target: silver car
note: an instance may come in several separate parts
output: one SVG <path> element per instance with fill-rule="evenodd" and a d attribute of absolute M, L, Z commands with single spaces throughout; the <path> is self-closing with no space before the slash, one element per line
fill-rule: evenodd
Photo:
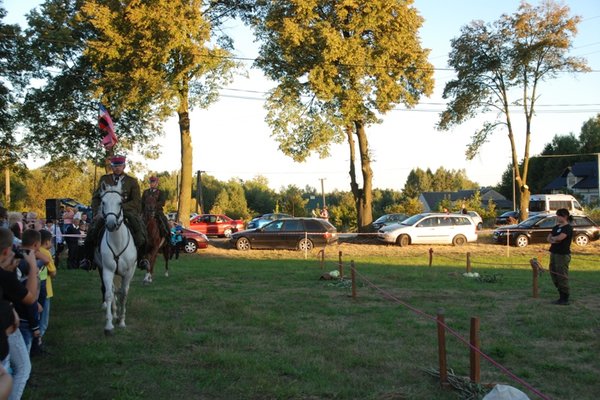
<path fill-rule="evenodd" d="M 395 224 L 381 228 L 378 232 L 378 239 L 383 242 L 388 243 L 395 243 L 401 246 L 407 246 L 410 244 L 452 244 L 457 246 L 462 245 L 468 242 L 475 242 L 478 238 L 476 225 L 469 215 L 460 214 L 438 213 L 422 213 L 410 217 L 399 224 Z"/>

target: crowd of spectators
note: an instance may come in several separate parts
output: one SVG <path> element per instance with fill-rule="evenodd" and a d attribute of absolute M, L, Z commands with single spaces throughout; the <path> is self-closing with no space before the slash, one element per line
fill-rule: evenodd
<path fill-rule="evenodd" d="M 0 399 L 21 399 L 31 372 L 31 358 L 44 355 L 48 353 L 43 339 L 50 322 L 50 311 L 53 294 L 52 280 L 56 277 L 57 269 L 61 262 L 61 255 L 67 246 L 67 255 L 64 268 L 79 268 L 80 251 L 87 227 L 87 215 L 65 207 L 59 220 L 45 220 L 38 218 L 35 213 L 8 212 L 0 202 L 0 361 Z"/>

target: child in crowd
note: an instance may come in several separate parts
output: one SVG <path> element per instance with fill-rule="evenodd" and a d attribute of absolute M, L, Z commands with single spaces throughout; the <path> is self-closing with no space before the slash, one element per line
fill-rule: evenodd
<path fill-rule="evenodd" d="M 19 329 L 20 329 L 28 351 L 30 350 L 34 339 L 37 341 L 40 336 L 39 322 L 41 307 L 37 301 L 29 306 L 16 303 L 15 308 L 20 319 Z M 41 274 L 43 271 L 51 260 L 51 258 L 39 252 L 41 245 L 41 236 L 40 232 L 32 229 L 28 229 L 23 232 L 22 236 L 21 251 L 26 254 L 33 253 L 36 259 L 38 270 Z M 17 270 L 17 275 L 24 286 L 27 286 L 28 279 L 35 279 L 38 281 L 38 288 L 40 288 L 39 281 L 39 273 L 34 278 L 29 276 L 30 265 L 24 258 L 19 264 Z M 40 290 L 38 289 L 35 294 L 37 300 L 39 300 Z M 42 294 L 45 302 L 45 290 Z"/>
<path fill-rule="evenodd" d="M 177 260 L 179 257 L 179 247 L 183 241 L 182 230 L 181 226 L 174 221 L 170 221 L 171 229 L 171 234 L 170 253 L 169 251 L 170 257 L 168 258 L 172 259 L 174 254 Z"/>
<path fill-rule="evenodd" d="M 40 340 L 32 345 L 32 355 L 42 353 L 45 351 L 41 346 L 43 338 L 49 323 L 50 307 L 51 297 L 53 297 L 52 279 L 56 276 L 56 268 L 51 255 L 50 250 L 52 247 L 52 234 L 48 231 L 42 230 L 40 231 L 41 241 L 39 252 L 50 260 L 44 268 L 40 270 L 39 276 L 40 280 L 40 293 L 38 301 L 42 308 L 39 325 L 40 329 Z"/>

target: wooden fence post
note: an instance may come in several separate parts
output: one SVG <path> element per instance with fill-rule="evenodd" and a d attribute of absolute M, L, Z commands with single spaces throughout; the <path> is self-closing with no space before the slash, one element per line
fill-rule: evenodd
<path fill-rule="evenodd" d="M 470 378 L 472 382 L 480 383 L 480 353 L 473 348 L 480 349 L 479 326 L 479 317 L 472 317 L 470 327 L 470 343 L 472 347 L 470 349 Z"/>
<path fill-rule="evenodd" d="M 471 273 L 471 267 L 470 252 L 467 252 L 466 255 L 466 271 L 467 273 Z"/>
<path fill-rule="evenodd" d="M 433 248 L 429 248 L 429 267 L 433 266 L 432 265 L 433 259 Z"/>
<path fill-rule="evenodd" d="M 352 297 L 354 300 L 357 296 L 356 281 L 356 274 L 355 269 L 354 260 L 351 260 L 351 273 L 352 293 Z"/>
<path fill-rule="evenodd" d="M 344 275 L 342 274 L 344 273 L 343 270 L 342 253 L 342 251 L 339 251 L 339 271 L 340 279 L 343 279 Z"/>
<path fill-rule="evenodd" d="M 539 292 L 538 284 L 539 270 L 539 263 L 537 259 L 536 258 L 532 258 L 531 260 L 530 258 L 530 264 L 532 268 L 533 273 L 532 292 L 533 298 L 538 298 Z"/>
<path fill-rule="evenodd" d="M 440 381 L 440 385 L 443 389 L 449 387 L 447 368 L 446 342 L 445 338 L 444 311 L 443 309 L 439 309 L 437 313 L 437 325 L 438 347 L 439 371 Z"/>
<path fill-rule="evenodd" d="M 320 259 L 321 267 L 322 271 L 324 269 L 325 253 L 325 249 L 321 249 L 319 253 L 320 253 Z"/>

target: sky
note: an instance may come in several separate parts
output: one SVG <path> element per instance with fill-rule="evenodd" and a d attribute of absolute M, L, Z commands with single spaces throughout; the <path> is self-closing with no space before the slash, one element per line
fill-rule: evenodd
<path fill-rule="evenodd" d="M 201 170 L 220 180 L 239 179 L 248 180 L 260 175 L 265 177 L 275 191 L 292 184 L 303 189 L 307 185 L 320 190 L 322 178 L 326 191 L 350 189 L 348 144 L 344 143 L 331 147 L 331 156 L 325 159 L 313 157 L 300 164 L 280 152 L 265 121 L 266 111 L 263 107 L 265 94 L 274 84 L 246 62 L 246 72 L 221 91 L 221 99 L 205 110 L 195 110 L 190 114 L 193 152 L 193 171 Z M 401 190 L 410 171 L 416 168 L 435 170 L 440 167 L 465 170 L 468 178 L 484 186 L 496 186 L 510 161 L 510 144 L 505 130 L 497 130 L 473 160 L 466 160 L 465 151 L 473 134 L 484 121 L 496 119 L 494 114 L 483 115 L 460 125 L 449 131 L 438 131 L 435 127 L 445 103 L 442 94 L 445 83 L 454 77 L 454 72 L 435 70 L 435 90 L 431 97 L 424 97 L 414 110 L 393 110 L 383 117 L 383 123 L 366 127 L 373 164 L 373 188 Z M 539 154 L 555 135 L 579 134 L 582 124 L 600 112 L 600 2 L 595 0 L 570 0 L 562 2 L 569 6 L 572 14 L 583 17 L 570 55 L 585 57 L 593 72 L 575 75 L 562 73 L 556 79 L 540 84 L 537 111 L 532 124 L 531 155 Z M 429 59 L 435 68 L 446 68 L 451 39 L 460 35 L 460 28 L 474 20 L 495 21 L 503 14 L 516 12 L 520 0 L 458 0 L 451 2 L 444 0 L 415 0 L 414 5 L 425 20 L 419 33 L 423 47 L 431 49 Z M 180 143 L 177 119 L 173 117 L 164 123 L 164 136 L 157 141 L 162 145 L 160 159 L 144 161 L 151 172 L 180 170 Z M 232 22 L 226 28 L 235 40 L 235 57 L 256 58 L 259 48 L 253 41 L 251 32 L 240 23 Z M 24 14 L 41 3 L 37 0 L 4 0 L 4 6 L 8 13 L 5 23 L 25 23 Z M 512 117 L 517 129 L 517 151 L 520 159 L 523 155 L 524 115 L 516 112 Z M 134 155 L 134 159 L 141 161 L 140 156 Z"/>

